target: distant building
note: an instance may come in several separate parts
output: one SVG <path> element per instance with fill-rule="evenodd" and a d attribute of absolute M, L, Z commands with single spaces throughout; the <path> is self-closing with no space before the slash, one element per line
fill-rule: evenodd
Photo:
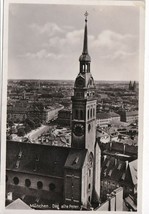
<path fill-rule="evenodd" d="M 24 107 L 23 107 L 11 105 L 10 104 L 7 108 L 7 120 L 10 120 L 16 122 L 25 120 L 27 117 L 27 113 L 25 105 Z"/>
<path fill-rule="evenodd" d="M 128 195 L 132 195 L 133 196 L 136 194 L 137 190 L 137 159 L 137 147 L 135 146 L 124 145 L 120 143 L 113 142 L 106 145 L 106 150 L 103 151 L 102 161 L 101 178 L 101 200 L 106 200 L 107 196 L 107 194 L 111 193 L 112 191 L 120 186 L 122 186 L 124 190 L 124 198 L 128 197 Z"/>
<path fill-rule="evenodd" d="M 126 122 L 131 123 L 138 121 L 138 111 L 133 111 L 129 112 L 126 112 Z M 124 120 L 124 122 L 125 122 L 125 121 Z"/>
<path fill-rule="evenodd" d="M 111 118 L 109 114 L 107 113 L 102 113 L 104 112 L 100 113 L 97 113 L 96 124 L 98 126 L 102 127 L 106 127 L 110 124 Z"/>
<path fill-rule="evenodd" d="M 130 80 L 129 85 L 129 90 L 132 90 L 132 82 Z"/>
<path fill-rule="evenodd" d="M 124 110 L 117 112 L 120 114 L 120 118 L 122 119 L 120 119 L 122 122 L 133 123 L 137 121 L 138 121 L 138 111 L 128 111 L 128 112 Z"/>
<path fill-rule="evenodd" d="M 57 118 L 58 116 L 58 112 L 65 107 L 61 106 L 63 105 L 51 106 L 45 108 L 43 104 L 42 106 L 40 103 L 37 102 L 37 103 L 32 102 L 34 103 L 30 103 L 23 105 L 9 105 L 7 109 L 7 118 L 8 120 L 12 120 L 14 122 L 18 122 L 18 121 L 22 122 L 23 121 L 27 118 L 31 119 L 29 120 L 33 120 L 37 118 L 42 123 L 46 123 L 51 120 L 53 119 L 53 120 Z"/>
<path fill-rule="evenodd" d="M 100 112 L 102 113 L 97 113 L 96 125 L 102 127 L 106 127 L 111 124 L 113 123 L 111 122 L 116 122 L 120 121 L 120 115 L 114 112 L 104 113 L 106 112 Z"/>
<path fill-rule="evenodd" d="M 109 112 L 109 114 L 111 118 L 111 122 L 115 121 L 113 122 L 119 122 L 120 120 L 120 115 L 114 112 Z"/>
<path fill-rule="evenodd" d="M 46 123 L 52 120 L 54 120 L 58 118 L 59 111 L 61 111 L 64 107 L 61 105 L 58 106 L 45 108 L 43 112 L 43 121 L 47 122 Z"/>
<path fill-rule="evenodd" d="M 134 80 L 133 87 L 133 91 L 136 91 L 136 82 Z"/>
<path fill-rule="evenodd" d="M 133 84 L 130 80 L 129 86 L 129 90 L 132 91 L 136 91 L 136 81 L 133 82 Z"/>
<path fill-rule="evenodd" d="M 58 116 L 57 121 L 58 125 L 63 126 L 71 126 L 71 120 L 72 114 L 71 109 L 65 108 L 63 109 L 58 112 Z"/>

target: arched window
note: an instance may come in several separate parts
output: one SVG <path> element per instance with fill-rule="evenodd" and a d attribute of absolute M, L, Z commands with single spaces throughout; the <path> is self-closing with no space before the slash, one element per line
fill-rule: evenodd
<path fill-rule="evenodd" d="M 37 182 L 37 187 L 38 189 L 42 189 L 43 187 L 43 183 L 40 181 Z"/>
<path fill-rule="evenodd" d="M 81 110 L 80 113 L 80 119 L 83 120 L 83 110 Z"/>
<path fill-rule="evenodd" d="M 14 184 L 17 185 L 19 184 L 19 178 L 18 177 L 14 177 L 13 180 Z"/>
<path fill-rule="evenodd" d="M 91 119 L 92 117 L 92 109 L 91 107 L 90 114 Z"/>
<path fill-rule="evenodd" d="M 89 73 L 90 69 L 90 65 L 89 62 L 87 68 L 89 69 L 87 70 Z"/>
<path fill-rule="evenodd" d="M 88 172 L 89 178 L 91 175 L 91 169 L 89 167 Z"/>
<path fill-rule="evenodd" d="M 54 191 L 56 187 L 54 183 L 50 183 L 49 186 L 49 190 Z"/>
<path fill-rule="evenodd" d="M 88 188 L 89 190 L 91 186 L 91 185 L 89 183 Z"/>
<path fill-rule="evenodd" d="M 88 120 L 89 118 L 89 108 L 88 110 Z"/>
<path fill-rule="evenodd" d="M 78 119 L 78 110 L 76 110 L 75 113 L 75 119 Z"/>
<path fill-rule="evenodd" d="M 93 107 L 93 117 L 95 117 L 95 109 Z"/>
<path fill-rule="evenodd" d="M 83 66 L 83 72 L 85 69 L 83 64 Z"/>
<path fill-rule="evenodd" d="M 91 125 L 89 123 L 88 128 L 88 133 L 91 129 Z"/>
<path fill-rule="evenodd" d="M 31 182 L 30 179 L 26 179 L 25 181 L 25 185 L 26 187 L 30 187 L 31 186 Z"/>

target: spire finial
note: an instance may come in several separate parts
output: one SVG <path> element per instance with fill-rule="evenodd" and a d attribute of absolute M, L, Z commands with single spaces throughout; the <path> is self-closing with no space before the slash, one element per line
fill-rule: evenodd
<path fill-rule="evenodd" d="M 86 61 L 90 62 L 91 60 L 91 59 L 88 53 L 88 40 L 87 25 L 87 19 L 88 15 L 89 15 L 87 11 L 86 11 L 84 15 L 85 17 L 85 23 L 84 34 L 83 49 L 82 55 L 80 56 L 79 60 L 82 61 Z"/>
<path fill-rule="evenodd" d="M 85 20 L 87 23 L 87 18 L 89 14 L 87 11 L 86 11 L 84 15 L 85 16 Z"/>
<path fill-rule="evenodd" d="M 83 50 L 83 54 L 87 54 L 88 52 L 88 46 L 87 42 L 88 44 L 87 39 L 87 20 L 88 12 L 86 11 L 84 15 L 85 17 L 85 24 L 84 37 L 84 41 Z"/>

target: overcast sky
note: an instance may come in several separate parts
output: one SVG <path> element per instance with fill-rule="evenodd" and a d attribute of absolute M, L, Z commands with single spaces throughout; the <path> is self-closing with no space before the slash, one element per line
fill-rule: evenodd
<path fill-rule="evenodd" d="M 139 7 L 129 6 L 85 6 L 61 5 L 15 4 L 10 4 L 9 13 L 9 65 L 8 78 L 19 79 L 69 79 L 74 80 L 79 71 L 79 63 L 78 59 L 82 52 L 83 44 L 84 20 L 84 14 L 87 9 L 89 14 L 88 19 L 88 47 L 91 58 L 91 72 L 95 80 L 138 80 L 139 64 Z"/>

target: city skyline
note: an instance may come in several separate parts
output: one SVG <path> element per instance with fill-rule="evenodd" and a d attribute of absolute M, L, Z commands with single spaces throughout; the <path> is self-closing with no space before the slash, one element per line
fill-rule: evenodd
<path fill-rule="evenodd" d="M 8 61 L 8 79 L 22 79 L 73 80 L 79 71 L 79 61 L 78 59 L 82 52 L 82 46 L 81 42 L 83 38 L 84 25 L 84 21 L 82 18 L 86 10 L 89 12 L 88 24 L 88 29 L 89 51 L 92 61 L 91 71 L 94 76 L 95 80 L 111 81 L 115 80 L 119 81 L 123 80 L 125 81 L 134 80 L 138 81 L 139 77 L 139 25 L 139 7 L 131 6 L 102 6 L 66 5 L 48 5 L 26 4 L 10 4 L 9 13 L 9 46 L 8 50 L 9 54 Z"/>

